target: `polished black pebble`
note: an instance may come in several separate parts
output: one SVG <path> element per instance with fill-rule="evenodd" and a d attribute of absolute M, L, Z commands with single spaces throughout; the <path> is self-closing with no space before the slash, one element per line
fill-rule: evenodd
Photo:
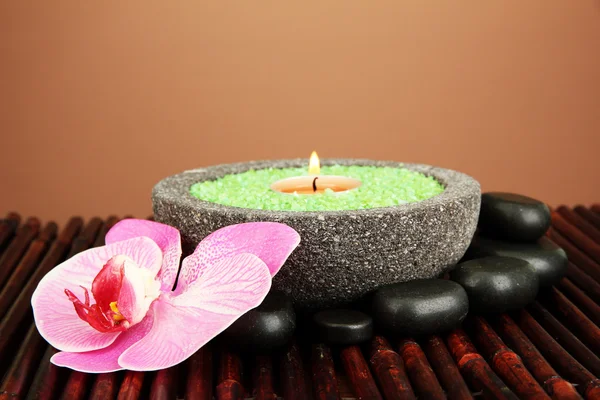
<path fill-rule="evenodd" d="M 313 317 L 313 321 L 317 329 L 318 338 L 325 342 L 335 344 L 347 345 L 360 343 L 369 340 L 373 335 L 373 321 L 370 316 L 360 311 L 344 309 L 330 309 L 316 313 Z"/>
<path fill-rule="evenodd" d="M 271 291 L 267 296 L 261 305 L 249 311 L 237 320 L 221 334 L 222 338 L 231 344 L 249 350 L 270 350 L 285 345 L 293 335 L 296 327 L 296 317 L 291 300 L 283 292 Z"/>
<path fill-rule="evenodd" d="M 439 279 L 429 279 L 427 280 L 418 280 L 394 284 L 380 288 L 374 294 L 372 306 L 373 317 L 378 327 L 395 334 L 410 335 L 419 335 L 443 332 L 457 327 L 467 314 L 469 309 L 468 297 L 466 292 L 457 282 Z"/>
<path fill-rule="evenodd" d="M 481 237 L 476 237 L 471 244 L 467 254 L 467 258 L 478 258 L 490 256 L 498 256 L 519 258 L 528 262 L 533 266 L 538 276 L 540 287 L 550 286 L 556 283 L 565 275 L 568 265 L 568 259 L 564 250 L 545 237 L 543 237 L 536 242 L 532 243 L 526 243 L 508 242 L 489 239 Z"/>
<path fill-rule="evenodd" d="M 521 259 L 505 257 L 487 257 L 470 260 L 459 264 L 450 274 L 450 278 L 461 285 L 467 292 L 471 311 L 475 313 L 497 313 L 521 308 L 534 300 L 538 292 L 539 285 L 537 275 L 533 267 L 527 262 Z"/>
<path fill-rule="evenodd" d="M 509 193 L 490 192 L 482 194 L 478 227 L 481 234 L 493 238 L 514 241 L 535 241 L 544 235 L 551 223 L 551 216 L 549 208 L 543 202 L 521 195 Z"/>

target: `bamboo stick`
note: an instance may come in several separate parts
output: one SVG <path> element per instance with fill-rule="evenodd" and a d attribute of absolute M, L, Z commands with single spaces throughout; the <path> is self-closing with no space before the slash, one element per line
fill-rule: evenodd
<path fill-rule="evenodd" d="M 598 229 L 600 229 L 600 205 L 593 205 L 590 210 L 582 206 L 575 206 L 574 211 L 585 219 L 593 225 Z"/>
<path fill-rule="evenodd" d="M 351 345 L 342 349 L 340 354 L 344 370 L 358 399 L 379 400 L 383 400 L 373 378 L 359 347 L 355 345 Z"/>
<path fill-rule="evenodd" d="M 318 400 L 339 400 L 340 396 L 338 388 L 338 383 L 335 371 L 333 358 L 329 347 L 324 344 L 315 344 L 312 348 L 312 373 L 315 398 Z"/>
<path fill-rule="evenodd" d="M 244 393 L 244 389 L 241 380 L 241 375 L 242 367 L 240 358 L 237 354 L 224 349 L 221 353 L 218 382 L 216 390 L 216 396 L 218 400 L 242 400 Z"/>
<path fill-rule="evenodd" d="M 150 400 L 171 400 L 177 398 L 177 376 L 178 366 L 168 368 L 156 371 L 151 385 L 150 394 Z"/>
<path fill-rule="evenodd" d="M 41 360 L 26 398 L 28 400 L 48 400 L 56 398 L 55 393 L 61 376 L 66 370 L 60 368 L 50 363 L 50 358 L 58 351 L 51 346 L 47 346 L 46 350 Z"/>
<path fill-rule="evenodd" d="M 144 372 L 134 371 L 126 371 L 124 378 L 119 390 L 117 397 L 118 400 L 135 400 L 140 399 L 144 381 Z"/>
<path fill-rule="evenodd" d="M 567 381 L 562 379 L 518 326 L 508 315 L 502 314 L 494 318 L 495 326 L 502 337 L 507 343 L 521 358 L 527 369 L 544 388 L 549 395 L 554 399 L 578 399 L 580 397 L 574 387 Z"/>
<path fill-rule="evenodd" d="M 376 378 L 386 400 L 414 400 L 416 398 L 406 372 L 405 366 L 401 356 L 396 352 L 392 348 L 388 341 L 383 336 L 377 336 L 372 339 L 370 349 L 370 364 Z"/>
<path fill-rule="evenodd" d="M 310 398 L 310 393 L 307 385 L 306 374 L 303 364 L 303 362 L 299 347 L 295 341 L 291 341 L 288 346 L 281 360 L 280 373 L 283 395 L 284 399 L 297 400 L 304 400 Z"/>
<path fill-rule="evenodd" d="M 185 398 L 201 400 L 212 400 L 213 396 L 213 385 L 212 381 L 213 375 L 213 355 L 212 346 L 209 344 L 197 351 L 187 362 L 188 370 L 186 385 L 186 394 Z"/>
<path fill-rule="evenodd" d="M 600 266 L 586 254 L 579 249 L 562 235 L 551 227 L 547 232 L 547 236 L 567 253 L 569 260 L 591 277 L 598 283 L 600 283 Z"/>
<path fill-rule="evenodd" d="M 597 263 L 600 263 L 600 245 L 575 226 L 566 220 L 560 215 L 555 212 L 552 215 L 552 226 L 558 231 L 569 238 L 570 241 Z"/>
<path fill-rule="evenodd" d="M 476 343 L 488 360 L 499 377 L 522 399 L 535 400 L 549 400 L 550 398 L 544 391 L 531 374 L 525 367 L 518 355 L 508 348 L 492 328 L 481 316 L 469 317 L 469 322 L 473 324 L 474 328 L 474 336 Z"/>
<path fill-rule="evenodd" d="M 580 393 L 584 394 L 587 399 L 590 393 L 596 393 L 600 396 L 600 381 L 556 341 L 524 308 L 518 314 L 518 325 L 543 355 L 558 371 L 563 376 L 581 387 Z"/>
<path fill-rule="evenodd" d="M 118 372 L 112 372 L 110 373 L 106 373 L 98 374 L 95 379 L 94 383 L 92 387 L 90 395 L 89 400 L 97 400 L 114 399 L 117 393 L 118 377 Z"/>
<path fill-rule="evenodd" d="M 49 247 L 56 236 L 57 230 L 57 225 L 52 222 L 46 225 L 46 226 L 35 240 L 31 244 L 19 262 L 3 288 L 0 292 L 0 319 L 3 317 L 10 306 L 15 300 L 22 289 L 24 284 L 32 274 Z"/>
<path fill-rule="evenodd" d="M 255 367 L 253 373 L 254 382 L 253 395 L 256 400 L 274 400 L 277 398 L 275 394 L 273 382 L 273 364 L 270 356 L 266 355 L 257 355 L 255 358 Z"/>
<path fill-rule="evenodd" d="M 504 399 L 517 400 L 517 397 L 492 370 L 481 355 L 477 351 L 471 342 L 464 330 L 459 328 L 449 333 L 447 340 L 448 347 L 463 376 L 468 380 L 474 389 L 482 391 L 482 395 L 487 399 Z"/>
<path fill-rule="evenodd" d="M 36 238 L 39 232 L 40 222 L 37 218 L 30 218 L 17 230 L 16 235 L 2 255 L 0 259 L 0 288 L 2 288 L 12 272 L 31 242 Z"/>
<path fill-rule="evenodd" d="M 81 227 L 82 222 L 80 218 L 73 218 L 61 232 L 57 240 L 55 240 L 52 246 L 38 267 L 22 289 L 17 297 L 4 316 L 0 321 L 0 354 L 4 354 L 11 341 L 14 334 L 24 319 L 30 315 L 29 311 L 31 308 L 31 297 L 41 278 L 63 259 L 65 253 L 70 243 Z"/>
<path fill-rule="evenodd" d="M 558 288 L 584 312 L 597 326 L 600 326 L 600 306 L 589 297 L 580 289 L 567 278 L 564 278 L 558 282 Z"/>
<path fill-rule="evenodd" d="M 600 230 L 598 229 L 591 223 L 579 214 L 570 209 L 565 206 L 560 206 L 557 210 L 558 214 L 563 217 L 566 221 L 574 226 L 597 243 L 600 243 Z"/>
<path fill-rule="evenodd" d="M 43 339 L 37 331 L 35 324 L 31 324 L 25 338 L 21 344 L 18 352 L 5 375 L 0 386 L 0 399 L 6 399 L 23 398 L 27 391 L 34 373 L 42 356 L 41 352 L 44 348 L 45 343 Z M 9 360 L 3 360 L 5 363 Z"/>
<path fill-rule="evenodd" d="M 576 335 L 588 348 L 598 354 L 600 354 L 600 329 L 557 289 L 554 286 L 540 295 L 540 300 L 558 316 L 563 323 L 569 326 L 568 332 Z"/>
<path fill-rule="evenodd" d="M 4 251 L 17 230 L 19 226 L 21 219 L 20 215 L 16 213 L 9 213 L 4 219 L 0 220 L 0 259 L 4 252 Z"/>
<path fill-rule="evenodd" d="M 471 393 L 458 368 L 440 336 L 434 335 L 428 338 L 425 342 L 423 348 L 432 367 L 439 379 L 441 384 L 445 390 L 449 399 L 455 399 L 460 400 L 465 399 L 472 399 Z"/>
<path fill-rule="evenodd" d="M 60 398 L 63 400 L 82 400 L 86 397 L 88 390 L 88 386 L 91 381 L 92 375 L 77 371 L 71 371 Z"/>
<path fill-rule="evenodd" d="M 407 338 L 400 340 L 399 348 L 399 352 L 403 359 L 409 377 L 416 392 L 420 398 L 425 398 L 433 400 L 440 399 L 445 399 L 446 395 L 440 385 L 438 380 L 429 363 L 425 354 L 420 347 L 413 339 Z"/>
<path fill-rule="evenodd" d="M 600 283 L 596 282 L 593 278 L 573 264 L 574 263 L 569 262 L 568 267 L 566 273 L 566 277 L 569 279 L 585 292 L 596 303 L 600 303 Z"/>
<path fill-rule="evenodd" d="M 97 247 L 105 245 L 105 237 L 108 231 L 118 222 L 119 222 L 119 218 L 115 216 L 109 216 L 105 222 L 100 229 L 92 246 L 93 247 Z"/>

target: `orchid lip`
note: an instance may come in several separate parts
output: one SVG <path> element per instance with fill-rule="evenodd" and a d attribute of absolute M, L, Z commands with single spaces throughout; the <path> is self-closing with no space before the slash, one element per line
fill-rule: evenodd
<path fill-rule="evenodd" d="M 102 333 L 124 331 L 129 327 L 129 321 L 120 321 L 120 323 L 112 317 L 114 316 L 102 309 L 96 304 L 90 304 L 89 292 L 86 288 L 82 287 L 84 291 L 85 303 L 75 296 L 74 293 L 67 289 L 64 290 L 66 295 L 73 304 L 76 312 L 80 319 L 90 324 L 95 329 Z"/>
<path fill-rule="evenodd" d="M 65 289 L 65 294 L 72 303 L 79 318 L 86 322 L 93 328 L 102 333 L 111 332 L 120 332 L 141 321 L 148 311 L 151 303 L 160 295 L 160 284 L 148 270 L 138 267 L 133 260 L 124 255 L 115 255 L 108 260 L 94 279 L 91 290 L 97 304 L 91 304 L 88 289 L 84 287 L 84 301 L 80 300 L 71 290 Z"/>

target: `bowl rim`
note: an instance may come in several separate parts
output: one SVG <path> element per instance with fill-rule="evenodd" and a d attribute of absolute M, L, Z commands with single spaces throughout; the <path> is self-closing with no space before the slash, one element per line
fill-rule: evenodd
<path fill-rule="evenodd" d="M 472 177 L 464 173 L 449 169 L 423 164 L 348 158 L 327 158 L 321 160 L 321 165 L 351 165 L 405 168 L 433 177 L 444 186 L 444 191 L 437 195 L 421 201 L 392 206 L 350 210 L 293 211 L 289 210 L 269 210 L 239 207 L 219 204 L 200 199 L 190 193 L 190 186 L 201 181 L 217 179 L 225 175 L 245 172 L 252 169 L 279 168 L 288 168 L 301 167 L 307 165 L 307 160 L 303 158 L 292 159 L 264 160 L 222 164 L 189 170 L 164 178 L 155 185 L 152 191 L 152 203 L 169 203 L 184 208 L 198 208 L 217 213 L 226 213 L 232 215 L 246 215 L 251 214 L 253 218 L 284 219 L 303 217 L 325 216 L 329 217 L 366 216 L 394 213 L 405 214 L 417 209 L 445 206 L 450 202 L 481 195 L 480 183 Z"/>

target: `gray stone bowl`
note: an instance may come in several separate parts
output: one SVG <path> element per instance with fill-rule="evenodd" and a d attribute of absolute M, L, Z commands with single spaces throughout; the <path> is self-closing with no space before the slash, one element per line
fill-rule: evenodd
<path fill-rule="evenodd" d="M 481 193 L 479 183 L 469 176 L 455 171 L 425 165 L 355 159 L 336 159 L 322 160 L 324 165 L 362 165 L 402 167 L 432 176 L 446 187 L 443 193 L 427 200 L 395 206 L 362 210 L 310 212 L 260 210 L 226 206 L 200 200 L 190 194 L 190 187 L 195 183 L 253 169 L 299 167 L 306 166 L 306 159 L 263 161 L 221 165 L 188 171 L 163 179 L 153 189 L 152 196 L 154 216 L 157 221 L 176 227 L 181 231 L 185 253 L 190 253 L 201 240 L 213 231 L 228 225 L 257 221 L 271 221 L 284 223 L 295 229 L 301 235 L 301 243 L 273 280 L 273 288 L 288 293 L 298 307 L 311 309 L 347 304 L 384 285 L 397 282 L 436 277 L 450 269 L 462 258 L 475 232 L 480 206 Z"/>

